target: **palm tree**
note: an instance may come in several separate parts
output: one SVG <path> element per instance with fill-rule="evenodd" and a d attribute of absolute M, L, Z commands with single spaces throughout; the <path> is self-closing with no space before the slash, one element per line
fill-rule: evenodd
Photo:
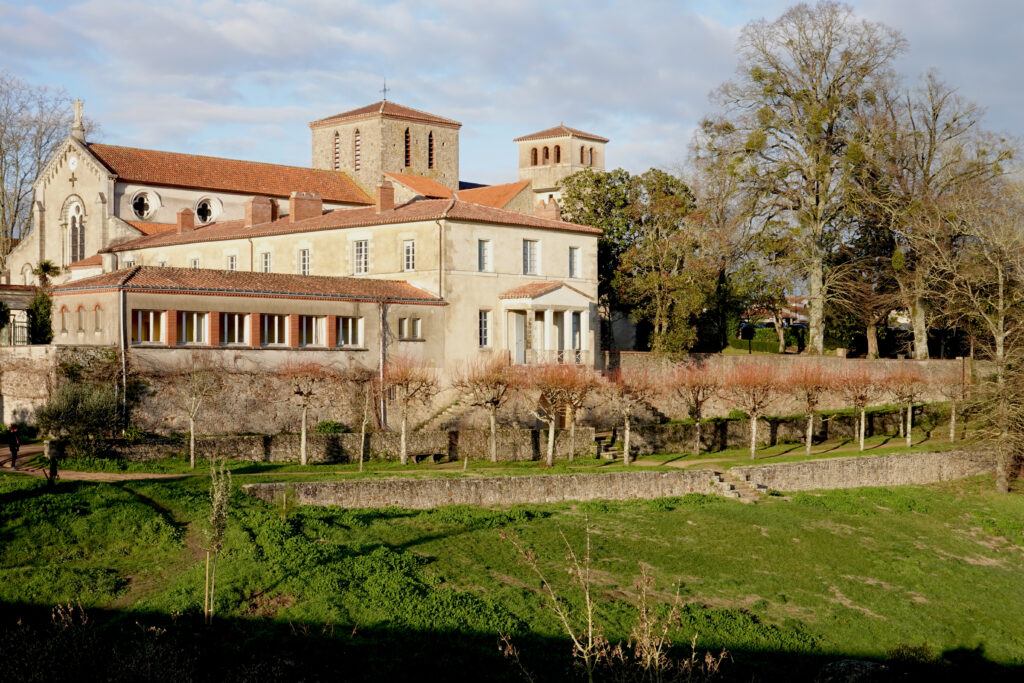
<path fill-rule="evenodd" d="M 49 260 L 42 260 L 31 272 L 38 278 L 41 288 L 47 288 L 51 278 L 60 275 L 61 269 L 55 265 Z"/>

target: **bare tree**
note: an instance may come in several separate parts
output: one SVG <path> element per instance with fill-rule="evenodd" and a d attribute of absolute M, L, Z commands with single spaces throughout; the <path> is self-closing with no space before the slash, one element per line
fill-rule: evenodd
<path fill-rule="evenodd" d="M 872 79 L 886 70 L 892 59 L 904 49 L 905 41 L 899 33 L 881 24 L 858 20 L 849 6 L 832 2 L 793 6 L 774 22 L 762 20 L 744 26 L 738 46 L 740 60 L 739 77 L 723 86 L 716 97 L 726 111 L 726 120 L 740 133 L 732 138 L 740 143 L 733 151 L 738 160 L 737 168 L 759 200 L 758 213 L 769 219 L 782 218 L 802 233 L 802 260 L 808 283 L 809 309 L 809 351 L 823 353 L 826 258 L 831 240 L 848 210 L 845 186 L 848 166 L 846 155 L 854 109 L 872 88 Z"/>
<path fill-rule="evenodd" d="M 556 427 L 559 413 L 565 414 L 568 390 L 572 383 L 570 366 L 557 364 L 544 364 L 523 368 L 521 376 L 521 385 L 525 391 L 533 394 L 536 417 L 547 425 L 548 437 L 546 463 L 549 468 L 554 465 L 554 454 Z"/>
<path fill-rule="evenodd" d="M 190 467 L 194 469 L 196 465 L 195 440 L 197 418 L 203 409 L 217 398 L 223 387 L 224 370 L 207 351 L 189 351 L 185 360 L 169 374 L 170 388 L 170 395 L 175 404 L 187 417 L 189 424 L 189 445 Z"/>
<path fill-rule="evenodd" d="M 755 460 L 757 443 L 757 422 L 777 398 L 780 392 L 780 380 L 777 369 L 771 365 L 752 362 L 737 363 L 727 374 L 723 386 L 723 394 L 734 402 L 736 406 L 748 414 L 750 425 L 750 458 Z"/>
<path fill-rule="evenodd" d="M 220 460 L 219 466 L 211 460 L 210 487 L 211 509 L 209 521 L 208 539 L 209 543 L 206 558 L 206 579 L 204 595 L 204 616 L 207 624 L 212 623 L 214 614 L 215 584 L 217 561 L 224 544 L 231 491 L 231 475 L 224 460 Z"/>
<path fill-rule="evenodd" d="M 806 361 L 795 364 L 782 380 L 783 385 L 800 401 L 803 406 L 807 421 L 805 441 L 805 454 L 810 457 L 813 440 L 814 417 L 821 400 L 836 384 L 836 376 L 816 361 Z"/>
<path fill-rule="evenodd" d="M 32 85 L 18 78 L 8 71 L 0 70 L 0 271 L 6 270 L 6 260 L 15 240 L 23 238 L 31 229 L 32 215 L 33 187 L 44 167 L 71 131 L 72 119 L 71 99 L 63 89 Z M 83 123 L 91 138 L 97 132 L 97 125 L 87 120 Z"/>
<path fill-rule="evenodd" d="M 905 406 L 905 418 L 901 408 L 901 434 L 905 436 L 906 447 L 912 446 L 913 410 L 913 405 L 920 397 L 928 385 L 924 375 L 915 367 L 910 367 L 902 363 L 900 368 L 885 375 L 884 382 L 890 394 L 901 406 Z"/>
<path fill-rule="evenodd" d="M 695 434 L 694 453 L 700 455 L 702 448 L 702 419 L 706 404 L 720 392 L 720 382 L 718 374 L 705 365 L 699 365 L 694 362 L 682 365 L 677 365 L 667 377 L 666 386 L 673 395 L 688 408 L 690 415 L 695 419 Z"/>
<path fill-rule="evenodd" d="M 838 388 L 845 400 L 852 404 L 857 413 L 857 436 L 859 443 L 859 450 L 863 451 L 865 447 L 866 417 L 866 407 L 885 390 L 876 375 L 863 366 L 857 366 L 844 371 L 837 383 Z"/>
<path fill-rule="evenodd" d="M 279 371 L 280 377 L 290 385 L 301 410 L 300 441 L 300 464 L 304 466 L 308 464 L 307 447 L 308 421 L 308 412 L 311 405 L 318 397 L 336 388 L 340 380 L 336 372 L 320 363 L 310 362 L 292 361 L 282 365 Z"/>
<path fill-rule="evenodd" d="M 949 442 L 957 441 L 957 425 L 958 409 L 968 398 L 969 381 L 965 374 L 963 366 L 940 371 L 933 379 L 938 386 L 941 393 L 950 400 Z"/>
<path fill-rule="evenodd" d="M 391 401 L 398 406 L 400 429 L 400 460 L 403 465 L 408 465 L 407 444 L 408 420 L 410 409 L 428 404 L 438 392 L 439 388 L 437 379 L 433 370 L 421 362 L 405 356 L 397 356 L 386 361 L 383 371 L 383 385 L 385 392 L 391 394 Z"/>
<path fill-rule="evenodd" d="M 570 370 L 564 396 L 565 404 L 570 433 L 569 461 L 573 461 L 575 453 L 576 435 L 576 427 L 580 412 L 585 406 L 587 402 L 601 387 L 601 380 L 592 368 L 580 365 L 569 365 Z"/>
<path fill-rule="evenodd" d="M 366 448 L 366 436 L 370 418 L 373 410 L 373 406 L 380 389 L 378 373 L 375 369 L 369 369 L 352 366 L 340 377 L 341 385 L 347 395 L 343 398 L 347 400 L 349 404 L 358 408 L 360 417 L 359 468 L 360 473 L 364 468 L 364 456 Z"/>
<path fill-rule="evenodd" d="M 664 389 L 662 382 L 646 368 L 620 368 L 609 374 L 606 397 L 623 421 L 623 439 L 624 465 L 630 465 L 630 445 L 632 419 L 635 412 L 647 407 Z"/>
<path fill-rule="evenodd" d="M 458 369 L 452 386 L 460 392 L 460 397 L 470 406 L 482 408 L 487 411 L 489 423 L 489 442 L 490 458 L 492 462 L 497 462 L 497 413 L 515 395 L 519 382 L 519 377 L 510 364 L 502 357 L 496 355 L 488 358 L 467 363 Z M 468 465 L 468 452 L 464 464 L 464 470 Z"/>

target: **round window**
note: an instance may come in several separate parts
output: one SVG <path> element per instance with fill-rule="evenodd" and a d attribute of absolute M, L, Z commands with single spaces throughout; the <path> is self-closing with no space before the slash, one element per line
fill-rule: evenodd
<path fill-rule="evenodd" d="M 152 209 L 149 196 L 145 193 L 139 193 L 132 199 L 132 209 L 136 216 L 140 218 L 147 218 L 150 214 Z"/>
<path fill-rule="evenodd" d="M 198 203 L 196 211 L 196 215 L 200 222 L 205 223 L 209 221 L 212 217 L 213 212 L 209 201 L 203 200 Z"/>

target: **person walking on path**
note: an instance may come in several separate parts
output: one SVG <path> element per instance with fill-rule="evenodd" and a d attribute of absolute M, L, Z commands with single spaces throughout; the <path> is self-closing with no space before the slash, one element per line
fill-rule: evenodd
<path fill-rule="evenodd" d="M 17 470 L 17 456 L 21 445 L 18 433 L 18 429 L 16 425 L 12 425 L 8 431 L 7 438 L 9 449 L 11 454 L 10 467 L 13 470 Z"/>

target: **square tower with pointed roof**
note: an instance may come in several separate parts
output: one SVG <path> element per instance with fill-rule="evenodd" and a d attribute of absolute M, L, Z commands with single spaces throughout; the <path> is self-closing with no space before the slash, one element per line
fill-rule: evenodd
<path fill-rule="evenodd" d="M 453 191 L 459 188 L 459 130 L 462 124 L 456 121 L 410 108 L 386 100 L 312 122 L 312 164 L 314 168 L 347 172 L 369 192 L 374 193 L 377 185 L 384 180 L 387 172 L 431 178 Z"/>

